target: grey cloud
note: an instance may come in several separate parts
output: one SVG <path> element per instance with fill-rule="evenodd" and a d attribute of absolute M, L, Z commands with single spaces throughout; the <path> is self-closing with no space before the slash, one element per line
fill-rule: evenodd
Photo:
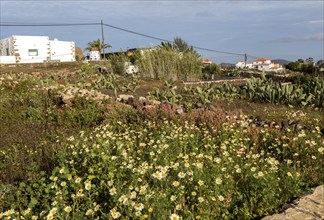
<path fill-rule="evenodd" d="M 324 20 L 310 20 L 312 21 L 308 21 L 308 23 L 313 24 L 323 24 L 324 22 Z"/>
<path fill-rule="evenodd" d="M 202 11 L 195 14 L 197 17 L 209 17 L 213 16 L 213 13 L 212 13 L 208 11 Z"/>
<path fill-rule="evenodd" d="M 324 41 L 324 33 L 321 34 L 309 36 L 292 36 L 279 38 L 272 41 L 270 42 L 283 43 L 299 42 L 316 41 Z"/>

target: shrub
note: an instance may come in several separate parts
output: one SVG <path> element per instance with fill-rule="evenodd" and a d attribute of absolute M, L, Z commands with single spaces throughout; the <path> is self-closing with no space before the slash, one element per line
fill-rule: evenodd
<path fill-rule="evenodd" d="M 172 80 L 174 81 L 179 80 L 196 80 L 201 78 L 201 64 L 196 53 L 191 51 L 185 53 L 181 53 L 174 49 L 170 48 L 162 47 L 163 48 L 158 48 L 147 51 L 144 54 L 141 58 L 139 65 L 140 65 L 140 73 L 142 77 L 153 78 L 153 79 Z"/>

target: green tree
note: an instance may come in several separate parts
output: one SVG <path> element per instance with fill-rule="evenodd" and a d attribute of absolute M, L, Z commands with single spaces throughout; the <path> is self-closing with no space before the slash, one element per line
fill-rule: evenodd
<path fill-rule="evenodd" d="M 204 80 L 205 79 L 211 79 L 211 77 L 214 73 L 215 74 L 217 75 L 221 73 L 221 69 L 220 65 L 216 64 L 208 64 L 204 66 L 202 70 Z"/>
<path fill-rule="evenodd" d="M 173 43 L 174 47 L 177 51 L 185 53 L 194 51 L 192 46 L 189 46 L 188 43 L 183 40 L 179 37 L 177 37 L 175 38 Z"/>
<path fill-rule="evenodd" d="M 162 42 L 160 46 L 160 48 L 162 48 L 166 50 L 169 50 L 170 51 L 174 49 L 174 45 L 169 42 Z"/>
<path fill-rule="evenodd" d="M 297 61 L 295 62 L 291 62 L 285 65 L 285 68 L 289 70 L 296 71 L 300 71 L 301 69 L 300 70 L 301 63 Z"/>
<path fill-rule="evenodd" d="M 318 60 L 316 64 L 316 66 L 320 68 L 324 68 L 324 60 Z"/>
<path fill-rule="evenodd" d="M 86 51 L 90 51 L 94 48 L 98 49 L 101 52 L 103 52 L 103 49 L 110 48 L 111 48 L 111 45 L 109 44 L 103 44 L 99 38 L 96 40 L 95 40 L 88 42 L 87 47 L 85 49 Z"/>
<path fill-rule="evenodd" d="M 308 63 L 313 63 L 313 59 L 314 58 L 310 57 L 305 60 L 307 64 Z"/>
<path fill-rule="evenodd" d="M 173 42 L 172 43 L 168 42 L 162 42 L 160 47 L 169 50 L 175 50 L 181 53 L 185 53 L 192 52 L 197 54 L 198 57 L 200 55 L 194 50 L 192 46 L 191 46 L 185 41 L 179 37 L 175 37 Z"/>
<path fill-rule="evenodd" d="M 301 68 L 301 72 L 311 74 L 313 73 L 313 68 L 314 70 L 313 65 L 312 63 L 304 63 L 306 64 L 302 64 L 300 70 Z"/>

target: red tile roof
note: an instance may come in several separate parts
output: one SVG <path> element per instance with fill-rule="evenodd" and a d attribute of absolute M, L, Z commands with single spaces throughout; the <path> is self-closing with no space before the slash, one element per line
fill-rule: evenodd
<path fill-rule="evenodd" d="M 203 63 L 208 64 L 212 64 L 212 61 L 208 59 L 201 59 L 200 61 Z"/>
<path fill-rule="evenodd" d="M 267 58 L 258 58 L 258 59 L 254 61 L 265 61 L 270 59 Z"/>

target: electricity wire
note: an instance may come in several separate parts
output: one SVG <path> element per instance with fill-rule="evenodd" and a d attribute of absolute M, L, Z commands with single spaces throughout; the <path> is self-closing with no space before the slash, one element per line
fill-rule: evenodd
<path fill-rule="evenodd" d="M 90 23 L 58 23 L 46 24 L 36 23 L 32 24 L 30 23 L 6 22 L 2 22 L 1 21 L 0 26 L 7 27 L 39 27 L 64 26 L 93 26 L 100 25 L 102 24 L 98 22 Z M 102 23 L 103 26 L 109 27 L 118 30 L 126 32 L 132 34 L 152 39 L 164 42 L 174 43 L 173 41 L 150 35 L 123 28 L 105 23 Z M 190 45 L 193 49 L 211 52 L 216 53 L 227 54 L 229 55 L 246 56 L 253 59 L 257 59 L 257 57 L 248 54 L 231 52 L 218 50 L 191 45 Z"/>

